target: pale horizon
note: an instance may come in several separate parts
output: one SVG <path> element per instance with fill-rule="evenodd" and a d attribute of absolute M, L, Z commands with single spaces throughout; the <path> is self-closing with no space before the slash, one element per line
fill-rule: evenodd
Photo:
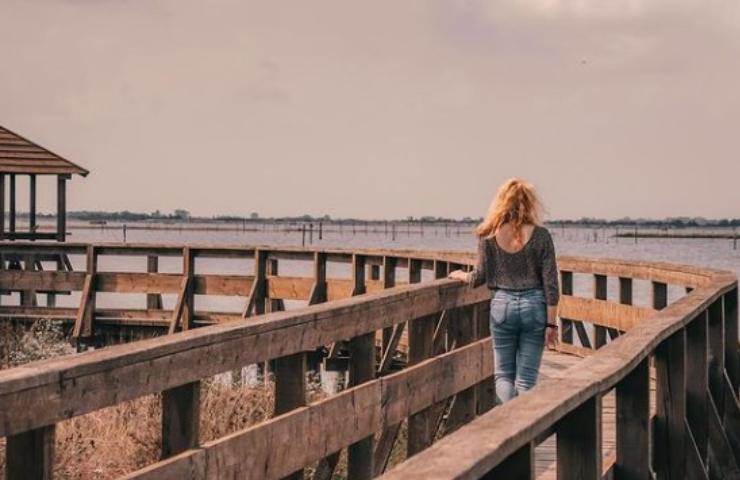
<path fill-rule="evenodd" d="M 740 111 L 740 4 L 716 0 L 619 0 L 608 3 L 553 0 L 449 3 L 436 1 L 349 3 L 336 1 L 305 3 L 154 1 L 113 2 L 73 0 L 38 2 L 7 0 L 0 5 L 0 124 L 91 170 L 88 178 L 74 178 L 68 189 L 70 210 L 190 211 L 195 215 L 317 216 L 379 218 L 483 216 L 498 185 L 511 176 L 526 177 L 538 187 L 550 219 L 678 217 L 735 218 L 740 216 L 740 135 L 736 134 Z M 53 192 L 41 185 L 40 211 L 49 211 Z"/>

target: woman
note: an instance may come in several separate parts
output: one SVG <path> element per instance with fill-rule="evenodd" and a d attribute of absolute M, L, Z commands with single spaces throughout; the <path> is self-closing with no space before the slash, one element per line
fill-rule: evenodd
<path fill-rule="evenodd" d="M 545 342 L 554 346 L 557 341 L 557 328 L 556 317 L 559 298 L 558 273 L 553 242 L 548 230 L 540 225 L 540 203 L 532 185 L 520 179 L 509 180 L 501 186 L 491 205 L 488 215 L 475 231 L 479 239 L 477 262 L 472 272 L 455 271 L 450 274 L 451 278 L 463 280 L 475 287 L 485 283 L 493 291 L 490 312 L 490 321 L 494 353 L 494 370 L 497 398 L 502 403 L 533 387 L 537 379 Z"/>

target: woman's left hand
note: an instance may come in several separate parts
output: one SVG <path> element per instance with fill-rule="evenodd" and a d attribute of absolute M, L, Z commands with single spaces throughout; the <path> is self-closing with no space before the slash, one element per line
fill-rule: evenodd
<path fill-rule="evenodd" d="M 456 270 L 449 273 L 448 278 L 453 279 L 461 280 L 466 282 L 470 282 L 469 281 L 470 274 L 461 270 Z"/>

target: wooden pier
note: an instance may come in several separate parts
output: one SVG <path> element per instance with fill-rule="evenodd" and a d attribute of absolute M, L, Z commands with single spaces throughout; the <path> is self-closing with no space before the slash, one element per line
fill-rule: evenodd
<path fill-rule="evenodd" d="M 126 476 L 131 479 L 302 478 L 307 465 L 324 464 L 316 478 L 330 478 L 339 451 L 347 449 L 349 478 L 357 479 L 544 478 L 572 479 L 717 478 L 739 478 L 740 436 L 737 282 L 732 273 L 661 263 L 567 257 L 558 258 L 563 294 L 560 310 L 562 349 L 545 354 L 542 379 L 532 391 L 494 409 L 492 354 L 488 329 L 488 291 L 445 278 L 450 269 L 469 268 L 475 259 L 470 253 L 379 250 L 314 249 L 264 246 L 57 244 L 0 242 L 0 289 L 8 294 L 0 307 L 0 317 L 15 321 L 43 317 L 67 321 L 78 343 L 92 342 L 108 329 L 156 329 L 161 336 L 0 371 L 0 436 L 7 436 L 7 478 L 52 478 L 55 423 L 156 392 L 162 394 L 162 460 Z M 275 359 L 275 418 L 206 443 L 198 433 L 201 383 L 208 376 Z M 306 402 L 306 354 L 340 343 L 348 346 L 351 388 L 314 403 Z M 99 295 L 143 294 L 140 308 L 99 308 L 96 300 Z M 388 459 L 403 421 L 408 423 L 407 453 L 410 458 L 387 471 Z M 241 306 L 237 311 L 213 311 L 200 306 L 200 301 L 212 297 L 237 297 Z M 404 335 L 407 339 L 406 368 L 392 373 L 386 366 Z M 594 289 L 589 297 L 574 295 L 574 277 L 590 278 Z M 651 305 L 632 305 L 638 283 L 650 286 Z M 39 303 L 44 297 L 80 298 L 73 308 Z M 111 268 L 111 258 L 125 258 L 141 270 Z M 619 298 L 608 298 L 608 278 L 619 283 Z M 669 299 L 669 286 L 680 286 L 685 295 Z M 287 301 L 302 302 L 299 307 L 284 310 Z M 165 273 L 164 263 L 179 265 Z"/>

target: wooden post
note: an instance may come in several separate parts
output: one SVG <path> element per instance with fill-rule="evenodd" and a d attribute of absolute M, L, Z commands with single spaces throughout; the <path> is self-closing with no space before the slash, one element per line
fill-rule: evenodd
<path fill-rule="evenodd" d="M 594 274 L 594 298 L 601 300 L 607 300 L 607 277 L 604 275 Z M 598 325 L 594 325 L 594 348 L 598 349 L 606 344 L 606 335 L 607 331 L 605 327 Z"/>
<path fill-rule="evenodd" d="M 351 358 L 350 363 L 349 380 L 350 386 L 356 386 L 375 379 L 375 332 L 371 332 L 351 339 L 349 347 Z M 348 447 L 348 478 L 355 479 L 370 480 L 373 476 L 373 435 L 370 435 Z"/>
<path fill-rule="evenodd" d="M 724 411 L 724 399 L 725 341 L 723 302 L 723 298 L 719 298 L 708 307 L 708 376 L 709 390 L 714 401 L 719 417 L 722 418 Z"/>
<path fill-rule="evenodd" d="M 275 359 L 275 415 L 279 415 L 306 405 L 306 356 L 305 351 Z M 326 254 L 322 252 L 314 252 L 314 284 L 310 294 L 309 304 L 318 304 L 326 301 Z M 301 480 L 304 475 L 303 468 L 284 478 L 292 480 Z"/>
<path fill-rule="evenodd" d="M 53 479 L 55 436 L 55 426 L 51 425 L 13 435 L 7 437 L 6 454 L 6 480 L 49 480 Z"/>
<path fill-rule="evenodd" d="M 495 407 L 496 400 L 494 375 L 491 376 L 479 383 L 477 387 L 476 397 L 477 403 L 477 415 L 480 415 Z M 475 324 L 477 328 L 476 339 L 482 339 L 490 336 L 490 304 L 487 300 L 486 302 L 477 304 L 474 307 L 473 314 L 475 318 Z"/>
<path fill-rule="evenodd" d="M 649 360 L 646 358 L 616 386 L 616 432 L 617 456 L 615 468 L 615 478 L 622 480 L 642 480 L 651 478 L 650 465 L 650 393 Z"/>
<path fill-rule="evenodd" d="M 660 282 L 652 281 L 652 302 L 653 308 L 657 310 L 661 310 L 667 306 L 667 284 Z"/>
<path fill-rule="evenodd" d="M 445 428 L 445 433 L 449 433 L 472 421 L 475 417 L 477 409 L 476 402 L 476 385 L 460 392 L 456 395 L 449 414 Z M 457 309 L 457 316 L 455 321 L 449 324 L 448 331 L 455 348 L 459 348 L 473 342 L 475 340 L 477 329 L 476 322 L 478 317 L 474 314 L 474 306 L 466 306 Z"/>
<path fill-rule="evenodd" d="M 499 464 L 493 470 L 482 478 L 486 479 L 534 480 L 536 471 L 534 459 L 535 445 L 530 442 L 517 450 Z"/>
<path fill-rule="evenodd" d="M 147 294 L 147 309 L 152 310 L 158 309 L 162 309 L 162 299 L 161 294 L 155 293 Z M 154 255 L 148 255 L 147 258 L 147 273 L 158 273 L 158 256 Z"/>
<path fill-rule="evenodd" d="M 397 258 L 393 257 L 385 256 L 383 258 L 383 288 L 393 288 L 395 285 Z M 395 352 L 389 352 L 388 349 L 390 345 L 394 329 L 394 327 L 388 327 L 383 329 L 382 336 L 382 345 L 383 355 L 391 355 Z"/>
<path fill-rule="evenodd" d="M 736 287 L 724 295 L 724 314 L 725 336 L 725 367 L 732 386 L 732 393 L 738 398 L 738 389 L 740 385 L 740 360 L 738 357 L 738 288 Z"/>
<path fill-rule="evenodd" d="M 0 172 L 0 240 L 5 240 L 5 174 Z"/>
<path fill-rule="evenodd" d="M 36 206 L 36 175 L 32 173 L 29 177 L 29 233 L 34 234 L 36 230 L 36 215 L 37 211 Z"/>
<path fill-rule="evenodd" d="M 600 479 L 602 467 L 601 402 L 600 396 L 595 396 L 588 399 L 581 405 L 564 417 L 558 424 L 556 429 L 557 441 L 557 480 L 589 480 Z"/>
<path fill-rule="evenodd" d="M 573 321 L 561 317 L 561 342 L 568 344 L 573 344 Z M 561 291 L 562 295 L 573 295 L 573 273 L 568 271 L 561 271 Z"/>
<path fill-rule="evenodd" d="M 705 310 L 687 325 L 686 331 L 686 407 L 687 421 L 693 435 L 702 462 L 706 464 L 708 441 L 708 409 L 707 402 L 708 380 L 708 362 L 707 358 L 708 348 L 707 314 Z"/>
<path fill-rule="evenodd" d="M 9 177 L 9 232 L 13 235 L 16 231 L 16 174 L 10 174 Z"/>
<path fill-rule="evenodd" d="M 161 458 L 165 459 L 198 445 L 199 439 L 200 393 L 200 380 L 162 391 L 162 443 Z"/>
<path fill-rule="evenodd" d="M 437 315 L 430 315 L 425 317 L 409 320 L 408 325 L 408 365 L 414 365 L 432 356 L 434 331 L 436 324 Z M 431 409 L 428 408 L 409 417 L 408 424 L 407 458 L 430 446 L 436 429 Z M 419 283 L 421 279 L 421 260 L 410 258 L 408 262 L 409 283 Z"/>
<path fill-rule="evenodd" d="M 656 410 L 653 446 L 655 453 L 654 469 L 661 479 L 684 479 L 686 451 L 685 434 L 686 400 L 685 350 L 686 344 L 685 330 L 682 329 L 661 343 L 655 351 L 656 385 Z"/>
<path fill-rule="evenodd" d="M 62 242 L 66 240 L 66 180 L 70 177 L 67 175 L 58 175 L 57 178 L 57 241 Z"/>

